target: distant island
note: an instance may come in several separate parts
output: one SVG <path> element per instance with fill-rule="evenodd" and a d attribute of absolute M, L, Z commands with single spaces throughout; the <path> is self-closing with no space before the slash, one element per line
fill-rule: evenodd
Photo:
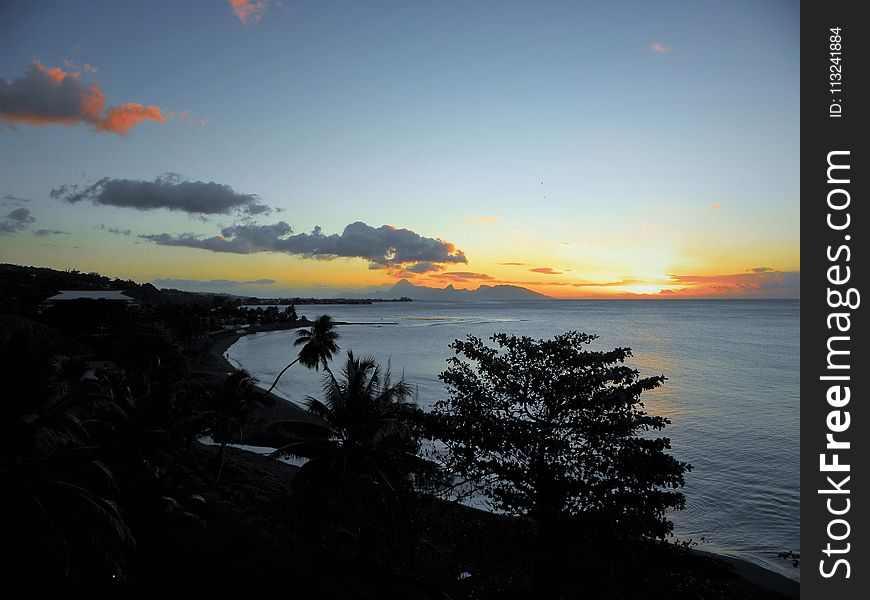
<path fill-rule="evenodd" d="M 412 300 L 425 301 L 505 301 L 550 299 L 549 296 L 521 287 L 512 285 L 497 285 L 493 286 L 481 285 L 475 290 L 456 289 L 452 284 L 443 288 L 439 288 L 416 285 L 406 279 L 402 279 L 385 291 L 366 292 L 365 296 L 372 299 L 395 299 L 404 297 Z"/>

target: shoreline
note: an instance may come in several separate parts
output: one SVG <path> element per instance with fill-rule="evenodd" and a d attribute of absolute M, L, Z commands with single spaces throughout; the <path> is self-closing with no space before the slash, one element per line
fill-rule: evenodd
<path fill-rule="evenodd" d="M 749 581 L 759 586 L 784 596 L 790 599 L 798 599 L 800 595 L 800 582 L 747 559 L 700 549 L 691 548 L 689 552 L 716 562 L 725 569 L 737 576 Z"/>
<path fill-rule="evenodd" d="M 726 570 L 743 579 L 788 598 L 800 598 L 800 582 L 778 572 L 747 559 L 700 549 L 691 548 L 689 552 L 713 561 Z M 227 350 L 243 336 L 263 332 L 292 330 L 310 325 L 309 321 L 300 321 L 290 326 L 259 328 L 240 332 L 236 331 L 218 334 L 209 340 L 207 348 L 207 359 L 215 374 L 220 376 L 236 368 L 225 357 Z M 299 420 L 309 422 L 317 421 L 304 409 L 288 399 L 277 395 L 271 392 L 269 405 L 260 406 L 255 412 L 255 418 L 267 423 L 278 420 Z"/>
<path fill-rule="evenodd" d="M 254 328 L 240 332 L 235 331 L 216 334 L 208 340 L 200 370 L 214 377 L 220 378 L 237 368 L 225 356 L 229 348 L 242 337 L 251 334 L 274 331 L 289 331 L 308 326 L 312 323 L 306 320 L 302 320 L 289 324 L 282 324 L 278 326 L 270 326 Z M 267 424 L 275 421 L 294 420 L 309 422 L 316 422 L 315 418 L 306 410 L 294 402 L 273 392 L 265 394 L 267 388 L 256 386 L 263 391 L 267 401 L 256 408 L 254 412 L 254 419 Z"/>

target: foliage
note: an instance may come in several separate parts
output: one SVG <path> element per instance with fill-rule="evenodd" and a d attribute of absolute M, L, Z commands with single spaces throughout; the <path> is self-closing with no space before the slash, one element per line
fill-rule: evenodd
<path fill-rule="evenodd" d="M 258 403 L 262 401 L 262 394 L 255 392 L 253 380 L 248 371 L 241 369 L 234 369 L 211 389 L 205 389 L 202 397 L 204 433 L 209 435 L 221 445 L 217 458 L 215 484 L 219 484 L 226 445 L 238 434 L 239 442 L 244 440 L 244 429 Z"/>
<path fill-rule="evenodd" d="M 300 531 L 310 536 L 322 535 L 327 546 L 333 546 L 332 552 L 351 552 L 365 548 L 364 556 L 377 544 L 381 549 L 412 540 L 409 529 L 403 525 L 410 516 L 416 484 L 435 466 L 417 457 L 423 412 L 410 399 L 413 391 L 403 379 L 392 382 L 389 366 L 384 372 L 372 358 L 358 359 L 349 351 L 338 380 L 331 372 L 325 373 L 322 400 L 308 398 L 308 408 L 316 422 L 283 422 L 272 425 L 284 435 L 294 436 L 296 441 L 276 450 L 273 456 L 293 456 L 307 459 L 294 479 L 292 488 L 298 513 L 304 521 L 300 525 Z"/>
<path fill-rule="evenodd" d="M 667 509 L 684 507 L 684 496 L 676 490 L 684 484 L 683 475 L 691 466 L 668 455 L 669 439 L 641 433 L 663 429 L 670 421 L 646 413 L 640 395 L 663 384 L 665 376 L 640 378 L 638 372 L 623 363 L 632 354 L 627 347 L 602 352 L 584 349 L 597 337 L 573 331 L 545 340 L 496 334 L 490 338 L 497 346 L 493 348 L 474 336 L 451 344 L 456 353 L 440 377 L 449 387 L 449 399 L 438 402 L 434 415 L 436 434 L 448 447 L 447 467 L 504 512 L 532 517 L 543 532 L 550 534 L 570 523 L 584 534 L 606 533 L 608 537 L 664 538 L 673 526 L 664 516 Z"/>
<path fill-rule="evenodd" d="M 297 435 L 299 440 L 276 450 L 275 456 L 294 456 L 308 459 L 298 475 L 299 486 L 314 481 L 324 482 L 328 480 L 339 482 L 361 477 L 375 482 L 384 489 L 392 492 L 407 486 L 410 465 L 418 462 L 417 456 L 420 409 L 410 400 L 412 388 L 402 379 L 394 383 L 388 367 L 384 373 L 373 358 L 357 358 L 349 351 L 339 381 L 331 372 L 324 375 L 323 400 L 308 397 L 308 410 L 319 422 L 286 422 L 274 424 L 288 433 Z"/>
<path fill-rule="evenodd" d="M 78 582 L 124 576 L 125 552 L 133 545 L 133 538 L 117 504 L 118 491 L 113 473 L 101 459 L 93 434 L 98 425 L 122 422 L 126 417 L 107 391 L 98 382 L 74 382 L 63 379 L 64 371 L 44 354 L 44 347 L 34 346 L 24 337 L 14 336 L 0 349 L 0 368 L 7 385 L 4 400 L 0 405 L 0 518 L 0 540 L 14 552 L 7 553 L 3 565 L 15 579 L 37 576 L 44 582 L 64 580 Z"/>
<path fill-rule="evenodd" d="M 298 330 L 293 346 L 302 346 L 296 359 L 283 368 L 267 391 L 267 394 L 273 390 L 284 373 L 295 363 L 299 362 L 304 366 L 318 370 L 322 366 L 324 370 L 329 371 L 328 362 L 340 349 L 336 342 L 340 337 L 335 328 L 335 323 L 329 315 L 320 315 L 309 328 Z"/>

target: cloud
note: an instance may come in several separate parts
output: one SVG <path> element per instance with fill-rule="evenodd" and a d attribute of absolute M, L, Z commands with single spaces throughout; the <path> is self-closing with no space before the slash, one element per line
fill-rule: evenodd
<path fill-rule="evenodd" d="M 277 281 L 273 279 L 241 280 L 214 279 L 210 280 L 198 280 L 176 279 L 169 278 L 167 279 L 155 279 L 152 283 L 157 286 L 163 288 L 228 288 L 247 285 L 266 286 L 275 284 Z"/>
<path fill-rule="evenodd" d="M 79 73 L 84 72 L 94 74 L 99 70 L 88 63 L 81 65 L 77 63 L 72 60 L 64 58 L 62 61 L 65 66 L 73 72 L 77 72 Z"/>
<path fill-rule="evenodd" d="M 551 268 L 547 267 L 541 267 L 537 268 L 528 269 L 530 270 L 528 271 L 542 274 L 553 275 L 560 275 L 564 273 L 561 271 L 557 271 Z"/>
<path fill-rule="evenodd" d="M 155 106 L 144 106 L 140 104 L 132 103 L 127 103 L 107 110 L 105 116 L 96 125 L 97 130 L 122 134 L 126 134 L 138 123 L 144 120 L 150 119 L 161 123 L 165 121 L 165 117 L 161 114 L 161 109 Z"/>
<path fill-rule="evenodd" d="M 463 220 L 467 223 L 477 222 L 482 223 L 494 223 L 499 221 L 498 217 L 478 216 L 474 216 L 472 217 L 468 217 Z"/>
<path fill-rule="evenodd" d="M 138 236 L 160 245 L 198 248 L 218 252 L 245 254 L 261 252 L 275 252 L 322 260 L 331 260 L 337 258 L 361 258 L 370 261 L 370 268 L 398 268 L 422 272 L 434 269 L 435 265 L 467 263 L 466 255 L 452 243 L 436 238 L 424 237 L 408 229 L 400 229 L 387 224 L 376 229 L 362 222 L 355 222 L 346 226 L 341 234 L 324 235 L 320 227 L 315 227 L 311 233 L 292 234 L 292 229 L 284 220 L 274 224 L 264 225 L 247 222 L 223 228 L 220 235 L 203 239 L 191 233 L 184 233 L 177 235 L 166 233 Z"/>
<path fill-rule="evenodd" d="M 190 111 L 183 111 L 176 113 L 169 113 L 168 117 L 183 123 L 190 123 L 202 127 L 206 126 L 210 121 L 206 118 L 198 118 L 193 116 Z"/>
<path fill-rule="evenodd" d="M 31 199 L 19 197 L 10 194 L 6 194 L 2 199 L 2 201 L 0 201 L 0 205 L 5 206 L 11 206 L 22 207 L 31 202 Z"/>
<path fill-rule="evenodd" d="M 0 118 L 12 125 L 22 123 L 36 126 L 89 124 L 97 131 L 125 135 L 137 124 L 145 120 L 152 120 L 163 124 L 166 119 L 160 108 L 136 103 L 128 103 L 104 109 L 105 99 L 104 93 L 96 83 L 85 83 L 80 80 L 81 73 L 96 71 L 88 64 L 80 70 L 67 72 L 60 68 L 49 68 L 35 60 L 28 68 L 24 75 L 9 83 L 0 77 Z"/>
<path fill-rule="evenodd" d="M 761 266 L 763 267 L 750 268 L 752 269 L 747 269 L 747 272 L 762 273 L 768 272 L 772 272 L 774 270 L 771 268 Z"/>
<path fill-rule="evenodd" d="M 259 22 L 267 10 L 269 3 L 267 0 L 229 0 L 233 12 L 240 21 L 245 25 L 253 23 Z"/>
<path fill-rule="evenodd" d="M 649 46 L 649 50 L 655 53 L 659 54 L 663 53 L 667 53 L 671 51 L 673 47 L 672 45 L 666 45 L 658 42 L 654 42 Z"/>
<path fill-rule="evenodd" d="M 488 274 L 471 272 L 446 272 L 433 275 L 431 277 L 443 280 L 447 280 L 456 282 L 473 281 L 492 281 L 495 279 Z"/>
<path fill-rule="evenodd" d="M 745 273 L 703 276 L 693 275 L 669 275 L 674 286 L 684 286 L 679 289 L 664 290 L 660 293 L 669 295 L 721 297 L 800 298 L 800 271 L 774 271 L 761 267 Z"/>
<path fill-rule="evenodd" d="M 194 214 L 228 214 L 234 209 L 249 215 L 268 214 L 272 208 L 260 202 L 258 195 L 237 193 L 229 185 L 209 182 L 183 180 L 179 174 L 167 173 L 150 181 L 104 178 L 90 185 L 65 185 L 50 191 L 51 198 L 61 199 L 72 204 L 86 200 L 95 204 L 131 208 L 146 211 L 160 208 Z"/>
<path fill-rule="evenodd" d="M 37 220 L 30 215 L 30 210 L 25 208 L 17 208 L 0 218 L 0 234 L 12 233 L 16 233 L 26 228 Z"/>
<path fill-rule="evenodd" d="M 708 207 L 710 211 L 714 212 L 718 211 L 722 209 L 722 205 L 718 203 L 711 203 Z"/>
<path fill-rule="evenodd" d="M 104 230 L 116 235 L 130 236 L 132 233 L 132 229 L 121 229 L 109 227 L 103 224 L 98 224 L 95 228 L 99 230 Z"/>
<path fill-rule="evenodd" d="M 499 265 L 506 266 L 526 266 L 527 264 L 528 263 L 518 262 L 501 262 L 503 263 L 499 263 Z"/>
<path fill-rule="evenodd" d="M 40 229 L 33 232 L 34 235 L 38 236 L 43 237 L 51 235 L 70 235 L 69 232 L 58 230 Z"/>
<path fill-rule="evenodd" d="M 421 274 L 435 272 L 442 270 L 444 267 L 440 265 L 430 262 L 421 262 L 405 268 L 403 270 L 409 273 L 416 274 Z"/>
<path fill-rule="evenodd" d="M 638 279 L 624 279 L 610 282 L 582 282 L 570 284 L 574 287 L 618 287 L 636 285 L 640 284 L 641 285 L 649 284 L 652 282 Z"/>

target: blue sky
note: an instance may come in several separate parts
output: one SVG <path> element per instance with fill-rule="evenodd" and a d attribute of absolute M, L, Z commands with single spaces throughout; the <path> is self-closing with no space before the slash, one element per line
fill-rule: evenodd
<path fill-rule="evenodd" d="M 387 224 L 454 244 L 468 256 L 460 271 L 487 275 L 494 281 L 539 281 L 567 296 L 598 292 L 576 284 L 644 280 L 638 286 L 661 292 L 671 275 L 735 275 L 762 267 L 781 274 L 799 271 L 799 4 L 795 2 L 270 2 L 259 21 L 243 24 L 226 2 L 0 2 L 0 78 L 11 85 L 37 60 L 47 68 L 93 65 L 79 80 L 99 84 L 108 108 L 129 102 L 158 107 L 164 115 L 189 114 L 189 120 L 141 121 L 125 135 L 94 131 L 88 124 L 35 126 L 8 117 L 0 128 L 0 195 L 27 199 L 35 227 L 69 231 L 48 241 L 23 230 L 0 237 L 5 253 L 17 262 L 81 260 L 123 276 L 251 279 L 230 271 L 222 252 L 154 245 L 136 235 L 190 232 L 207 238 L 238 219 L 230 213 L 202 220 L 202 215 L 65 202 L 49 196 L 52 188 L 106 178 L 151 181 L 169 171 L 192 181 L 218 182 L 284 211 L 259 219 L 263 224 L 284 220 L 298 233 L 320 226 L 330 235 L 359 220 L 375 228 Z M 375 285 L 408 275 L 405 263 L 371 270 L 363 256 L 321 260 L 268 250 L 233 259 L 232 269 L 266 274 L 284 288 L 305 289 L 322 280 L 337 286 Z M 552 277 L 506 269 L 502 262 L 520 262 L 561 272 L 560 287 Z M 419 280 L 431 285 L 435 274 L 459 270 L 444 263 Z M 130 236 L 108 236 L 97 225 L 132 231 Z M 108 246 L 117 258 L 114 268 L 99 252 Z M 68 248 L 64 260 L 51 248 Z"/>

